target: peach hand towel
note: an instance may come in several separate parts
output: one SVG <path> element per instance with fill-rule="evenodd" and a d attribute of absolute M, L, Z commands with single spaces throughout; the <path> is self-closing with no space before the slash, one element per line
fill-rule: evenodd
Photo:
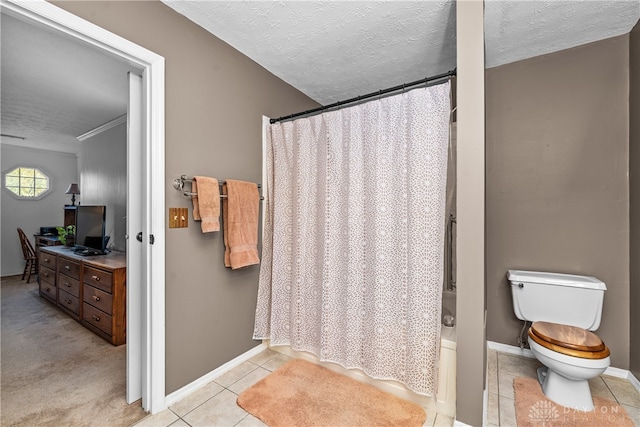
<path fill-rule="evenodd" d="M 225 253 L 224 258 L 225 266 L 236 269 L 260 263 L 257 247 L 259 210 L 260 196 L 256 183 L 232 180 L 227 180 L 223 186 L 223 194 L 227 194 L 227 198 L 223 200 L 223 218 Z"/>
<path fill-rule="evenodd" d="M 220 224 L 219 220 L 220 212 L 220 194 L 218 180 L 214 178 L 199 176 L 194 176 L 192 183 L 192 192 L 197 195 L 192 196 L 193 208 L 193 219 L 201 221 L 201 228 L 203 233 L 218 231 L 220 230 Z"/>

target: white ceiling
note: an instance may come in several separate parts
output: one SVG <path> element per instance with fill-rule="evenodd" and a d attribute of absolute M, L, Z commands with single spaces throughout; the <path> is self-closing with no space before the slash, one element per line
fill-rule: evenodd
<path fill-rule="evenodd" d="M 167 5 L 245 54 L 274 74 L 323 105 L 452 70 L 456 65 L 455 0 L 399 1 L 225 1 L 161 0 Z M 605 1 L 575 0 L 571 1 L 549 0 L 528 1 L 514 0 L 485 0 L 486 67 L 492 67 L 606 38 L 628 33 L 640 17 L 640 4 L 639 0 Z"/>
<path fill-rule="evenodd" d="M 162 1 L 166 4 L 245 54 L 274 74 L 322 104 L 326 104 L 444 72 L 455 68 L 456 58 L 455 33 L 455 12 L 452 0 L 416 1 L 232 1 Z"/>
<path fill-rule="evenodd" d="M 399 1 L 187 1 L 162 0 L 164 3 L 237 49 L 274 74 L 323 105 L 452 70 L 456 65 L 455 4 L 452 0 Z M 1 30 L 1 133 L 20 136 L 26 140 L 2 137 L 2 143 L 76 153 L 80 144 L 74 138 L 125 113 L 127 94 L 126 74 L 130 69 L 128 65 L 75 41 L 26 24 L 2 13 Z M 632 29 L 640 16 L 640 0 L 606 1 L 574 0 L 570 1 L 552 0 L 523 1 L 519 0 L 485 0 L 485 39 L 487 68 L 627 33 Z"/>
<path fill-rule="evenodd" d="M 587 0 L 546 0 L 542 1 L 504 0 L 485 0 L 485 31 L 486 67 L 489 68 L 565 49 L 624 34 L 629 33 L 640 17 L 640 0 L 601 1 Z"/>
<path fill-rule="evenodd" d="M 25 138 L 24 140 L 2 136 L 1 143 L 64 152 L 77 153 L 81 143 L 75 138 L 126 113 L 128 94 L 127 72 L 133 69 L 126 64 L 75 40 L 53 33 L 48 30 L 28 24 L 2 12 L 0 24 L 1 46 L 0 84 L 1 98 L 1 133 Z"/>

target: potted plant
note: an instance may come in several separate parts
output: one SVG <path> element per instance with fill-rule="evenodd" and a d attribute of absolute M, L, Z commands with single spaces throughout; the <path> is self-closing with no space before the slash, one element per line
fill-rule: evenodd
<path fill-rule="evenodd" d="M 59 239 L 62 244 L 68 246 L 73 246 L 75 238 L 75 225 L 69 225 L 65 227 L 60 226 L 56 227 L 58 234 Z"/>

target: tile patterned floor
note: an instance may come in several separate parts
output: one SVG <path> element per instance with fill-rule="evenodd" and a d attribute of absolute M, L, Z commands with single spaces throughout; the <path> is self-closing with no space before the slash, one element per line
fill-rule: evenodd
<path fill-rule="evenodd" d="M 139 427 L 170 427 L 232 426 L 241 427 L 264 426 L 262 422 L 246 412 L 236 404 L 237 395 L 288 361 L 288 357 L 272 350 L 266 350 L 219 377 L 204 387 L 188 396 L 161 413 L 148 416 L 134 426 Z M 537 368 L 541 366 L 537 360 L 505 353 L 488 350 L 488 405 L 487 426 L 516 427 L 513 386 L 514 378 L 520 376 L 535 378 Z M 590 382 L 592 393 L 596 396 L 604 397 L 617 402 L 622 405 L 637 425 L 640 427 L 640 394 L 627 380 L 603 375 Z M 453 426 L 454 419 L 427 410 L 427 419 L 423 426 Z"/>
<path fill-rule="evenodd" d="M 535 359 L 489 350 L 487 354 L 488 360 L 488 400 L 487 422 L 488 426 L 516 426 L 516 421 L 514 401 L 513 380 L 517 377 L 524 377 L 537 378 L 536 369 L 542 365 Z M 637 426 L 640 426 L 640 393 L 627 380 L 610 376 L 602 375 L 590 381 L 592 395 L 606 398 L 619 403 L 626 410 Z"/>
<path fill-rule="evenodd" d="M 267 349 L 219 377 L 204 387 L 171 406 L 166 410 L 160 413 L 148 416 L 134 426 L 139 427 L 205 427 L 217 426 L 224 427 L 244 427 L 265 426 L 262 422 L 245 411 L 236 404 L 236 397 L 243 391 L 288 361 L 289 357 L 271 350 Z M 449 427 L 453 425 L 454 419 L 431 411 L 427 411 L 427 419 L 424 424 L 425 427 Z"/>

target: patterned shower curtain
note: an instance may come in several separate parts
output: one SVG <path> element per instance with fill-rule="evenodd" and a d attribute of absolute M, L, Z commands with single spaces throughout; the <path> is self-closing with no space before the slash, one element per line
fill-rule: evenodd
<path fill-rule="evenodd" d="M 417 89 L 340 110 L 269 126 L 267 134 L 267 168 L 265 229 L 254 335 L 254 339 L 269 339 L 272 345 L 288 345 L 294 350 L 311 352 L 323 360 L 337 363 L 347 368 L 359 368 L 373 378 L 400 381 L 409 389 L 424 395 L 434 395 L 437 382 L 437 362 L 439 356 L 448 142 L 450 106 L 449 82 L 440 85 Z"/>

